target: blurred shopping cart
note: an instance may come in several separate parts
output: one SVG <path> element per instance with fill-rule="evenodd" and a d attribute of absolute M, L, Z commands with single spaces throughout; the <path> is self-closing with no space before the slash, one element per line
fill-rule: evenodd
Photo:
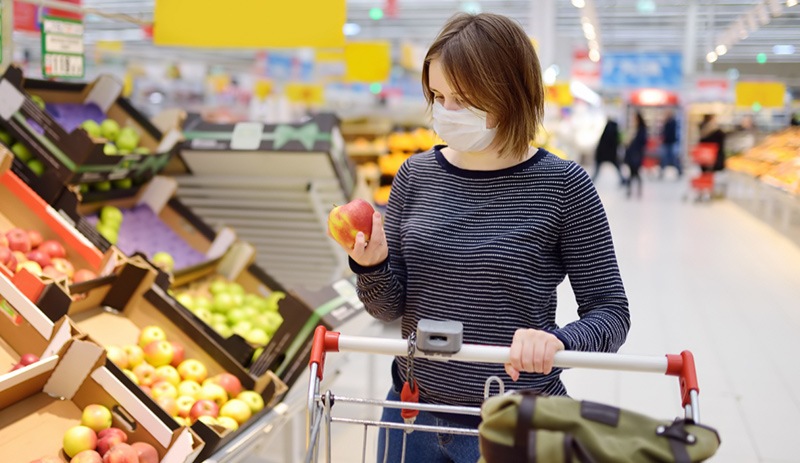
<path fill-rule="evenodd" d="M 712 198 L 715 186 L 715 172 L 712 170 L 717 158 L 718 150 L 718 145 L 715 143 L 698 143 L 691 151 L 690 155 L 693 163 L 700 167 L 701 171 L 699 175 L 690 179 L 690 190 L 683 199 L 687 199 L 691 193 L 696 201 L 710 200 Z"/>
<path fill-rule="evenodd" d="M 363 426 L 362 462 L 367 461 L 367 436 L 369 427 L 385 433 L 385 449 L 389 448 L 390 430 L 402 430 L 402 451 L 401 462 L 420 460 L 413 455 L 406 455 L 406 443 L 411 432 L 428 432 L 479 436 L 477 429 L 420 425 L 412 421 L 419 411 L 451 414 L 481 416 L 480 407 L 466 407 L 418 403 L 418 392 L 414 394 L 413 371 L 409 372 L 411 381 L 411 391 L 405 387 L 400 401 L 379 400 L 336 396 L 330 391 L 320 392 L 320 385 L 324 371 L 326 354 L 333 352 L 354 352 L 396 356 L 408 356 L 412 370 L 414 357 L 443 361 L 451 360 L 488 363 L 506 363 L 510 357 L 509 347 L 461 344 L 460 335 L 451 330 L 431 330 L 421 327 L 427 320 L 421 320 L 417 331 L 407 340 L 348 336 L 319 327 L 315 331 L 310 360 L 310 379 L 308 393 L 308 426 L 306 463 L 317 462 L 322 448 L 326 462 L 331 463 L 333 443 L 331 435 L 332 422 Z M 679 377 L 682 402 L 687 423 L 699 423 L 699 390 L 693 356 L 688 350 L 677 355 L 649 356 L 561 351 L 556 354 L 554 365 L 561 368 L 581 368 L 659 373 Z M 342 404 L 401 409 L 405 424 L 372 420 L 337 417 L 332 414 L 333 404 Z M 496 377 L 487 378 L 483 397 L 488 398 L 492 384 L 497 382 L 500 396 L 504 394 L 502 380 Z M 610 460 L 606 458 L 596 461 L 662 461 L 653 459 L 643 460 L 620 454 Z M 654 426 L 652 438 L 656 438 L 665 426 Z M 645 447 L 645 442 L 631 439 L 631 445 Z M 388 455 L 388 451 L 377 460 L 387 463 Z M 506 459 L 492 461 L 485 454 L 486 462 L 511 461 Z M 640 456 L 648 452 L 639 451 Z"/>

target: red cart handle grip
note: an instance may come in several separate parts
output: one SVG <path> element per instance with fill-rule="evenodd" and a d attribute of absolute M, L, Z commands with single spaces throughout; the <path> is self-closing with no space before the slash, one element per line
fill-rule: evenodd
<path fill-rule="evenodd" d="M 678 376 L 679 378 L 682 403 L 684 407 L 691 402 L 690 391 L 694 391 L 699 394 L 699 386 L 693 354 L 690 351 L 686 350 L 679 355 L 675 354 L 666 354 L 668 363 L 666 374 L 672 376 Z"/>
<path fill-rule="evenodd" d="M 309 363 L 309 367 L 315 364 L 317 365 L 317 376 L 321 381 L 323 376 L 325 357 L 326 352 L 339 352 L 339 332 L 328 331 L 322 324 L 315 329 L 312 345 Z"/>

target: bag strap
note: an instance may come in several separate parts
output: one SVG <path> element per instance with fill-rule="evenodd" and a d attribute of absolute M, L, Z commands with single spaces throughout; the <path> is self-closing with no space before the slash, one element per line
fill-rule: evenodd
<path fill-rule="evenodd" d="M 696 436 L 694 436 L 687 431 L 685 427 L 686 423 L 684 420 L 677 419 L 667 427 L 661 426 L 656 430 L 656 435 L 667 438 L 675 463 L 690 463 L 691 459 L 686 446 L 692 444 L 696 441 Z"/>
<path fill-rule="evenodd" d="M 575 439 L 572 433 L 564 433 L 564 452 L 565 462 L 571 463 L 575 457 L 581 463 L 597 463 L 586 449 L 579 441 Z"/>
<path fill-rule="evenodd" d="M 536 394 L 521 394 L 521 400 L 518 409 L 517 420 L 514 438 L 514 446 L 518 449 L 524 449 L 527 463 L 536 463 L 536 433 L 533 427 L 533 420 L 535 411 L 536 399 Z"/>

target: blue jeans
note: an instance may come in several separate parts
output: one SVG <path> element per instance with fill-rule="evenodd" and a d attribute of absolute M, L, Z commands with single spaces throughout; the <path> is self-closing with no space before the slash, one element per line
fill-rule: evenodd
<path fill-rule="evenodd" d="M 679 146 L 678 143 L 673 143 L 671 144 L 664 144 L 662 147 L 662 154 L 660 166 L 662 175 L 665 168 L 669 166 L 674 166 L 677 170 L 679 175 L 682 175 L 682 169 L 680 157 L 678 151 Z"/>
<path fill-rule="evenodd" d="M 471 436 L 415 431 L 407 435 L 406 452 L 406 462 L 411 463 L 421 462 L 430 463 L 475 463 L 480 457 L 478 438 Z M 400 463 L 402 454 L 403 430 L 388 430 L 389 442 L 387 463 Z M 465 427 L 439 418 L 428 412 L 420 411 L 414 424 L 434 426 Z M 400 409 L 384 408 L 381 420 L 387 422 L 404 423 Z M 384 463 L 385 442 L 387 431 L 379 428 L 377 463 Z M 400 400 L 399 393 L 392 388 L 387 395 L 387 400 L 394 401 Z"/>

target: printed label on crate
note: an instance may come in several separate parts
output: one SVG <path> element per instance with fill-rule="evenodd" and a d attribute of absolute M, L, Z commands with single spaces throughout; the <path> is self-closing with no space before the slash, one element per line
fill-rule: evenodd
<path fill-rule="evenodd" d="M 45 16 L 42 22 L 42 70 L 44 77 L 84 77 L 84 27 L 81 21 Z"/>

